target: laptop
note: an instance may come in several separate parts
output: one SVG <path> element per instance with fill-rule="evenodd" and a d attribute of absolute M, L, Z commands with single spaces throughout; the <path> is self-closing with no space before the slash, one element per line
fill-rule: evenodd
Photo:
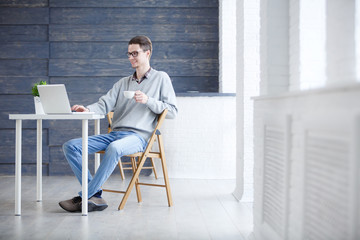
<path fill-rule="evenodd" d="M 64 84 L 51 84 L 47 85 L 37 85 L 38 89 L 40 98 L 44 111 L 45 114 L 94 114 L 94 112 L 72 112 L 67 93 L 66 89 Z"/>

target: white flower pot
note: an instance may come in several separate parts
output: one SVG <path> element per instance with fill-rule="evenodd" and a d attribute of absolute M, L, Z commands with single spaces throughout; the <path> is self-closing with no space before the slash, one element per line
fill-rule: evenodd
<path fill-rule="evenodd" d="M 34 97 L 35 111 L 36 114 L 45 114 L 43 109 L 41 101 L 39 97 Z"/>

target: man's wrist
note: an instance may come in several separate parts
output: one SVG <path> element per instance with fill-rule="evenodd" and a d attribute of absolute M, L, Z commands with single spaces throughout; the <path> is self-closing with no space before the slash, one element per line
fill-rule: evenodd
<path fill-rule="evenodd" d="M 148 98 L 145 104 L 148 106 L 153 104 L 154 100 L 154 98 L 148 97 Z"/>

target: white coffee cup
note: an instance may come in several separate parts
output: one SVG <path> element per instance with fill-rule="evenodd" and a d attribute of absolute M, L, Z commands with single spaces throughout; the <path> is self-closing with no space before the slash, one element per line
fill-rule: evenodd
<path fill-rule="evenodd" d="M 135 94 L 135 91 L 124 91 L 124 96 L 129 99 L 133 98 Z"/>

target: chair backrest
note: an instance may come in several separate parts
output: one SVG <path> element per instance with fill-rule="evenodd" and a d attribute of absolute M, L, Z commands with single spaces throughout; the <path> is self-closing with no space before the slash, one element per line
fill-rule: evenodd
<path fill-rule="evenodd" d="M 107 114 L 108 124 L 109 122 L 108 129 L 108 133 L 112 132 L 111 131 L 111 128 L 113 116 L 114 112 L 110 112 Z"/>
<path fill-rule="evenodd" d="M 161 142 L 162 136 L 160 130 L 160 129 L 165 118 L 167 114 L 168 110 L 166 109 L 159 115 L 158 120 L 158 121 L 154 130 L 148 142 L 148 144 L 145 150 L 144 149 L 143 157 L 145 157 L 146 158 L 150 152 L 156 139 L 158 140 L 157 142 L 159 146 L 160 155 L 162 151 L 163 153 L 163 147 L 162 140 Z"/>
<path fill-rule="evenodd" d="M 158 121 L 154 130 L 153 134 L 159 134 L 159 129 L 160 129 L 163 122 L 167 114 L 168 110 L 166 108 L 162 113 L 158 115 Z M 108 133 L 112 132 L 111 131 L 111 128 L 113 116 L 114 112 L 109 112 L 107 115 L 108 122 L 109 124 L 108 129 Z"/>
<path fill-rule="evenodd" d="M 159 135 L 160 133 L 160 129 L 164 120 L 165 120 L 166 114 L 167 116 L 168 109 L 166 109 L 159 115 L 158 116 L 158 121 L 155 128 L 153 134 L 151 135 Z"/>

